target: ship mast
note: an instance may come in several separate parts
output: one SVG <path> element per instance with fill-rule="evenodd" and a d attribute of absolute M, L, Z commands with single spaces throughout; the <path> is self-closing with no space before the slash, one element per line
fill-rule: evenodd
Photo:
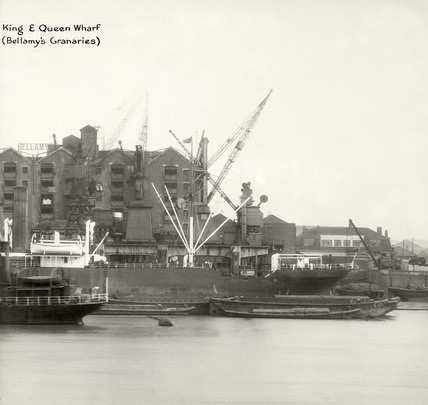
<path fill-rule="evenodd" d="M 194 136 L 190 137 L 191 149 L 191 155 L 190 162 L 191 166 L 190 177 L 190 190 L 189 213 L 189 252 L 188 256 L 189 260 L 188 266 L 192 268 L 194 267 L 194 253 L 195 255 L 194 246 L 194 227 L 193 206 L 194 188 L 193 181 L 194 173 L 193 150 L 193 137 Z"/>
<path fill-rule="evenodd" d="M 219 231 L 228 220 L 227 218 L 208 236 L 202 241 L 201 240 L 202 235 L 206 228 L 210 219 L 213 217 L 211 212 L 195 244 L 194 241 L 193 218 L 193 206 L 191 202 L 193 197 L 191 194 L 189 210 L 189 233 L 187 238 L 179 219 L 170 194 L 167 187 L 164 186 L 175 217 L 174 219 L 167 208 L 160 194 L 152 182 L 152 186 L 158 198 L 185 247 L 187 252 L 188 260 L 187 267 L 194 267 L 194 257 L 197 251 L 210 239 Z M 249 197 L 242 202 L 240 206 L 235 209 L 235 214 L 249 201 L 251 197 Z"/>

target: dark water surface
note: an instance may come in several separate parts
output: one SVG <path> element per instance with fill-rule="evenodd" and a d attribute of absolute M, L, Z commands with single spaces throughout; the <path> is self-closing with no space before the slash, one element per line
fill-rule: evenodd
<path fill-rule="evenodd" d="M 387 404 L 428 405 L 428 311 L 394 311 L 391 315 L 377 320 L 293 320 L 243 319 L 188 316 L 174 317 L 175 327 L 158 327 L 157 321 L 145 317 L 89 316 L 85 318 L 86 326 L 0 326 L 0 405 L 31 404 L 301 404 Z"/>

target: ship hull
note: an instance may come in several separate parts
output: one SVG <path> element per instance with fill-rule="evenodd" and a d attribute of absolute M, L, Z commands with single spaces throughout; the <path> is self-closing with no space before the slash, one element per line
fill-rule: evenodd
<path fill-rule="evenodd" d="M 327 291 L 334 286 L 349 273 L 350 268 L 338 267 L 336 268 L 312 268 L 294 269 L 290 268 L 277 270 L 268 277 L 277 281 L 282 286 L 282 293 L 287 294 L 315 294 Z"/>
<path fill-rule="evenodd" d="M 30 325 L 47 324 L 81 324 L 83 317 L 101 309 L 103 303 L 93 302 L 75 304 L 41 305 L 16 305 L 10 302 L 2 302 L 0 305 L 0 324 Z"/>
<path fill-rule="evenodd" d="M 347 270 L 335 271 L 330 274 L 325 273 L 318 275 L 314 272 L 310 273 L 302 272 L 291 277 L 277 278 L 271 277 L 257 277 L 225 276 L 219 271 L 212 269 L 205 269 L 143 268 L 87 268 L 78 270 L 78 277 L 79 285 L 94 285 L 105 277 L 109 279 L 109 293 L 121 299 L 132 297 L 146 300 L 148 298 L 161 298 L 173 300 L 183 297 L 200 297 L 244 295 L 257 296 L 272 296 L 276 294 L 316 294 L 327 293 L 343 277 L 347 274 Z"/>
<path fill-rule="evenodd" d="M 354 309 L 343 311 L 332 312 L 327 308 L 298 308 L 296 309 L 263 310 L 244 310 L 238 311 L 224 310 L 225 315 L 229 317 L 257 318 L 280 319 L 350 319 L 356 317 L 360 311 L 359 309 Z"/>
<path fill-rule="evenodd" d="M 368 297 L 348 296 L 278 296 L 274 298 L 256 298 L 222 299 L 210 298 L 210 314 L 215 315 L 224 315 L 226 311 L 252 311 L 298 309 L 323 309 L 328 308 L 331 312 L 336 313 L 358 309 L 358 313 L 355 313 L 353 317 L 360 318 L 373 318 L 383 316 L 397 308 L 399 301 L 399 297 L 395 298 L 378 300 L 369 299 Z"/>
<path fill-rule="evenodd" d="M 217 270 L 208 268 L 149 268 L 135 265 L 135 267 L 101 268 L 92 267 L 86 268 L 73 268 L 74 284 L 78 287 L 97 286 L 102 287 L 108 277 L 108 289 L 111 296 L 122 300 L 126 299 L 137 300 L 148 303 L 153 302 L 163 303 L 170 302 L 202 302 L 211 297 L 246 296 L 258 296 L 271 297 L 277 294 L 318 294 L 329 293 L 336 283 L 347 274 L 346 270 L 331 270 L 331 273 L 313 271 L 309 272 L 302 270 L 296 271 L 291 276 L 278 272 L 273 273 L 282 277 L 263 276 L 259 277 L 228 276 Z M 68 269 L 63 269 L 66 274 Z"/>
<path fill-rule="evenodd" d="M 402 300 L 407 301 L 409 301 L 428 302 L 428 288 L 426 287 L 421 289 L 413 288 L 414 289 L 406 288 L 402 288 L 390 287 L 388 290 L 390 294 L 394 295 L 395 296 L 399 296 Z"/>

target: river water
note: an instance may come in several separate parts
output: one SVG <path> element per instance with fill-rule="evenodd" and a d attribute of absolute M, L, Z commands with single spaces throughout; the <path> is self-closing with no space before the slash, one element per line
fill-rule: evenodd
<path fill-rule="evenodd" d="M 222 318 L 203 316 L 173 316 L 175 327 L 159 327 L 156 320 L 135 316 L 89 316 L 84 318 L 85 326 L 0 326 L 0 405 L 48 404 L 121 404 L 327 404 L 387 404 L 428 405 L 428 311 L 395 311 L 382 319 L 368 320 L 285 320 Z"/>

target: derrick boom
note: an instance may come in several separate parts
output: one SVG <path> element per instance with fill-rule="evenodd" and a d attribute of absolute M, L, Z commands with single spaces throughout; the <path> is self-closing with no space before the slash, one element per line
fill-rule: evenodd
<path fill-rule="evenodd" d="M 207 201 L 210 202 L 217 191 L 220 191 L 220 187 L 225 178 L 229 172 L 236 159 L 243 148 L 259 116 L 271 94 L 273 90 L 270 90 L 269 94 L 264 98 L 257 108 L 235 133 L 234 135 L 227 140 L 220 150 L 224 150 L 230 142 L 233 142 L 233 140 L 239 138 L 228 158 L 227 161 L 208 196 Z M 217 158 L 218 152 L 212 157 L 216 159 L 210 159 L 211 165 Z"/>

